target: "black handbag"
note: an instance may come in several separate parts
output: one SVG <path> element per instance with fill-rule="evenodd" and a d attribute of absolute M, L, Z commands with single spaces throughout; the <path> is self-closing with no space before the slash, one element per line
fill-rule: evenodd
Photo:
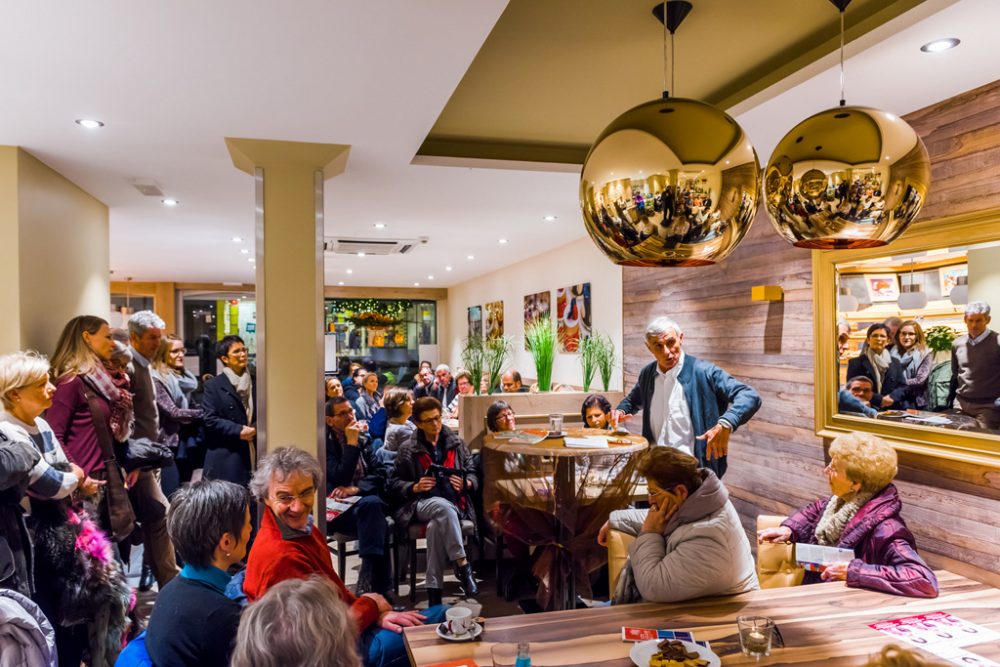
<path fill-rule="evenodd" d="M 124 467 L 127 472 L 131 472 L 135 470 L 151 470 L 170 466 L 174 459 L 173 451 L 167 445 L 145 438 L 129 438 L 126 449 Z"/>

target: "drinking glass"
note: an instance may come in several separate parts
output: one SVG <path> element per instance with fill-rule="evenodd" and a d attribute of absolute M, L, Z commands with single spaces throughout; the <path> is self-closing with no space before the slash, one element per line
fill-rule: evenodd
<path fill-rule="evenodd" d="M 553 433 L 561 433 L 563 425 L 563 414 L 549 414 L 549 421 L 550 431 Z"/>
<path fill-rule="evenodd" d="M 754 616 L 739 616 L 737 620 L 740 642 L 742 650 L 745 655 L 759 659 L 770 654 L 772 639 L 774 632 L 774 624 L 772 620 L 766 617 Z"/>

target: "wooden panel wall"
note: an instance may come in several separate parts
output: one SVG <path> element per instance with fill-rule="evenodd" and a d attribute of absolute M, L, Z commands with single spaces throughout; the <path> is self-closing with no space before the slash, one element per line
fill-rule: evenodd
<path fill-rule="evenodd" d="M 814 434 L 813 385 L 813 316 L 810 253 L 787 244 L 774 230 L 762 207 L 746 239 L 730 258 L 718 266 L 688 269 L 624 269 L 623 282 L 624 367 L 626 390 L 631 388 L 641 367 L 651 360 L 643 345 L 644 324 L 655 315 L 666 314 L 677 320 L 685 330 L 684 350 L 714 362 L 758 389 L 764 405 L 752 422 L 732 436 L 729 468 L 725 480 L 747 530 L 751 532 L 757 513 L 786 513 L 829 491 L 821 470 L 825 464 L 822 440 Z M 909 455 L 901 457 L 897 482 L 905 503 L 904 515 L 932 564 L 997 582 L 1000 578 L 1000 469 L 949 463 L 936 459 Z M 1000 81 L 914 113 L 907 117 L 926 142 L 933 163 L 931 193 L 920 220 L 1000 207 Z M 749 289 L 754 285 L 781 285 L 786 293 L 784 303 L 751 302 Z"/>

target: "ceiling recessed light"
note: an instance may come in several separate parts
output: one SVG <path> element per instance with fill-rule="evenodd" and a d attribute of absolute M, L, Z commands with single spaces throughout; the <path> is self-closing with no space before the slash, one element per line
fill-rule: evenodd
<path fill-rule="evenodd" d="M 452 271 L 452 267 L 451 266 L 447 266 L 446 265 L 445 270 L 449 272 Z"/>
<path fill-rule="evenodd" d="M 508 242 L 509 241 L 505 238 L 502 238 L 497 241 L 501 244 L 507 244 Z"/>
<path fill-rule="evenodd" d="M 237 243 L 242 243 L 243 241 L 242 237 L 238 236 L 235 236 L 231 238 L 232 242 Z"/>
<path fill-rule="evenodd" d="M 345 283 L 342 281 L 338 281 L 338 284 L 339 286 L 343 286 Z"/>
<path fill-rule="evenodd" d="M 345 270 L 347 274 L 351 274 L 353 273 L 353 269 L 349 268 Z"/>
<path fill-rule="evenodd" d="M 358 251 L 357 256 L 362 258 L 366 256 L 367 255 L 363 252 L 359 252 Z"/>
<path fill-rule="evenodd" d="M 921 52 L 935 53 L 947 50 L 955 47 L 960 44 L 960 40 L 956 38 L 945 38 L 929 42 L 920 47 Z"/>
<path fill-rule="evenodd" d="M 250 250 L 246 248 L 241 248 L 240 250 L 241 254 L 249 254 Z"/>
<path fill-rule="evenodd" d="M 250 263 L 255 263 L 255 261 L 256 261 L 254 257 L 250 257 L 246 260 Z"/>
<path fill-rule="evenodd" d="M 428 280 L 434 281 L 434 276 L 432 275 L 428 275 Z"/>
<path fill-rule="evenodd" d="M 413 285 L 418 287 L 419 285 L 420 287 L 420 283 L 418 282 L 414 282 Z"/>
<path fill-rule="evenodd" d="M 386 228 L 386 224 L 378 222 L 373 224 L 373 227 L 377 229 L 382 229 Z"/>
<path fill-rule="evenodd" d="M 174 207 L 178 205 L 179 205 L 179 201 L 175 199 L 164 199 L 160 201 L 162 201 L 163 205 L 170 207 Z"/>
<path fill-rule="evenodd" d="M 474 255 L 471 255 L 471 254 L 467 256 L 468 261 L 469 260 L 474 260 Z"/>
<path fill-rule="evenodd" d="M 101 121 L 93 119 L 76 119 L 75 123 L 87 129 L 96 129 L 104 126 L 104 123 Z"/>
<path fill-rule="evenodd" d="M 557 220 L 557 216 L 555 215 L 545 215 L 542 220 L 549 221 L 553 221 Z"/>

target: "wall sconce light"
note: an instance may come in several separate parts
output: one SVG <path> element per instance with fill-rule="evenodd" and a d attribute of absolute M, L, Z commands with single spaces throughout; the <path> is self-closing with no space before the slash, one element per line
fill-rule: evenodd
<path fill-rule="evenodd" d="M 781 286 L 769 285 L 761 285 L 751 287 L 751 297 L 753 301 L 783 301 L 783 289 Z"/>

